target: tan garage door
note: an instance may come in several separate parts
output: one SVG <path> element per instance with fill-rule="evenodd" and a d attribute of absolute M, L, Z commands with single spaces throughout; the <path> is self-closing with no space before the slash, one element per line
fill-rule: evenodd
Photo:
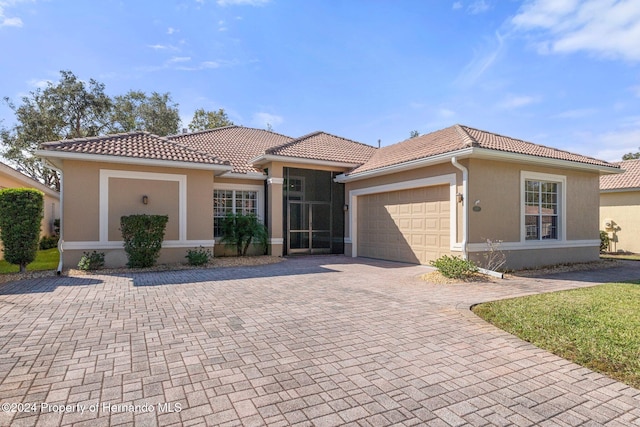
<path fill-rule="evenodd" d="M 357 225 L 357 252 L 359 256 L 413 263 L 427 264 L 431 260 L 450 253 L 450 214 L 449 187 L 444 185 L 366 195 L 358 197 Z"/>

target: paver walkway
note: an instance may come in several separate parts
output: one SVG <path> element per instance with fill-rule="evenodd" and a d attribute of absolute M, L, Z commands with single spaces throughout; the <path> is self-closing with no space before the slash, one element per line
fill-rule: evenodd
<path fill-rule="evenodd" d="M 485 323 L 468 310 L 470 304 L 500 298 L 590 285 L 600 282 L 640 278 L 640 263 L 627 263 L 625 267 L 594 272 L 561 274 L 542 279 L 511 279 L 496 284 L 432 285 L 416 279 L 425 267 L 336 256 L 294 258 L 269 266 L 74 278 L 52 277 L 0 286 L 0 425 L 76 425 L 80 426 L 157 425 L 263 425 L 356 426 L 423 425 L 437 426 L 484 425 L 602 425 L 619 426 L 640 425 L 640 391 L 547 353 Z"/>

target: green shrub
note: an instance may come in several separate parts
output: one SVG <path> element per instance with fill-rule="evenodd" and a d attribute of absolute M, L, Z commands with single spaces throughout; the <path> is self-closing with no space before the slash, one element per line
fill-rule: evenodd
<path fill-rule="evenodd" d="M 600 252 L 606 252 L 609 250 L 610 242 L 610 238 L 607 232 L 601 230 L 600 233 Z"/>
<path fill-rule="evenodd" d="M 4 245 L 4 256 L 6 261 L 20 266 L 20 272 L 26 271 L 26 265 L 35 260 L 39 242 L 41 219 L 43 215 L 43 193 L 37 190 L 22 188 L 0 189 L 0 236 Z"/>
<path fill-rule="evenodd" d="M 58 241 L 58 237 L 56 236 L 43 236 L 40 240 L 39 245 L 39 249 L 42 250 L 46 250 L 51 249 L 57 247 Z"/>
<path fill-rule="evenodd" d="M 188 260 L 189 265 L 196 266 L 207 264 L 213 257 L 212 251 L 201 246 L 197 249 L 188 249 L 186 257 Z"/>
<path fill-rule="evenodd" d="M 456 279 L 462 279 L 471 275 L 478 271 L 478 267 L 472 261 L 464 259 L 458 256 L 451 256 L 445 255 L 437 259 L 430 261 L 430 264 L 438 269 L 442 275 L 449 278 Z"/>
<path fill-rule="evenodd" d="M 53 223 L 54 229 L 54 234 L 57 236 L 61 235 L 60 234 L 60 219 L 54 219 Z"/>
<path fill-rule="evenodd" d="M 131 215 L 121 217 L 121 230 L 124 242 L 124 248 L 128 258 L 128 266 L 132 268 L 140 268 L 153 266 L 159 256 L 165 232 L 166 225 L 168 221 L 168 216 L 164 215 Z"/>
<path fill-rule="evenodd" d="M 228 213 L 222 221 L 222 228 L 223 236 L 221 242 L 232 245 L 236 247 L 237 256 L 245 256 L 250 245 L 254 241 L 263 246 L 266 250 L 268 233 L 266 228 L 258 219 L 254 214 L 245 215 L 240 213 Z"/>
<path fill-rule="evenodd" d="M 78 269 L 86 271 L 91 270 L 96 270 L 104 266 L 105 254 L 101 252 L 99 253 L 94 250 L 90 253 L 85 251 L 78 264 Z"/>

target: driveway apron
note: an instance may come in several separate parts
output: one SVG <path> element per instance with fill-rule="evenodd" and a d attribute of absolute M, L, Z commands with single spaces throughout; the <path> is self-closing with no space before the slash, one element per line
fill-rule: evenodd
<path fill-rule="evenodd" d="M 339 256 L 289 258 L 278 264 L 254 267 L 35 279 L 0 285 L 0 425 L 155 426 L 181 425 L 232 426 L 341 426 L 429 425 L 434 426 L 490 425 L 617 426 L 640 425 L 640 391 L 541 350 L 484 322 L 468 310 L 472 304 L 491 300 L 640 278 L 640 263 L 624 263 L 620 268 L 531 278 L 513 278 L 493 283 L 434 285 L 418 280 L 427 267 Z"/>

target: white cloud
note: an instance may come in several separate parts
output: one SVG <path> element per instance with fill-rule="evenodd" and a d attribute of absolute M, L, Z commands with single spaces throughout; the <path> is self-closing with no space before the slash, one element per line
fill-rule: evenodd
<path fill-rule="evenodd" d="M 462 8 L 463 6 L 461 2 L 459 1 L 457 1 L 453 3 L 452 8 L 453 10 L 457 10 Z"/>
<path fill-rule="evenodd" d="M 42 89 L 47 87 L 52 82 L 51 80 L 41 79 L 40 80 L 36 79 L 32 79 L 28 81 L 28 84 L 33 87 Z"/>
<path fill-rule="evenodd" d="M 1 21 L 0 23 L 0 27 L 17 27 L 19 28 L 23 26 L 23 22 L 22 21 L 19 17 L 15 17 L 11 18 L 0 17 Z"/>
<path fill-rule="evenodd" d="M 284 122 L 284 119 L 280 116 L 269 113 L 263 112 L 258 112 L 253 115 L 252 120 L 252 125 L 259 127 L 266 127 L 269 125 L 273 127 L 277 126 Z"/>
<path fill-rule="evenodd" d="M 175 46 L 169 45 L 156 44 L 154 45 L 148 45 L 149 48 L 156 50 L 178 50 Z"/>
<path fill-rule="evenodd" d="M 508 109 L 524 107 L 524 106 L 539 102 L 539 98 L 537 97 L 522 95 L 509 95 L 498 105 L 502 108 Z"/>
<path fill-rule="evenodd" d="M 168 63 L 179 63 L 192 61 L 190 57 L 173 57 L 168 60 Z"/>
<path fill-rule="evenodd" d="M 259 6 L 263 6 L 270 2 L 270 0 L 217 0 L 217 4 L 221 6 L 240 5 Z"/>
<path fill-rule="evenodd" d="M 180 31 L 172 27 L 169 27 L 167 30 L 167 34 L 170 35 L 174 34 L 175 32 Z"/>
<path fill-rule="evenodd" d="M 490 7 L 485 0 L 475 0 L 467 7 L 467 11 L 472 14 L 479 14 L 484 12 L 488 10 Z"/>
<path fill-rule="evenodd" d="M 476 52 L 470 62 L 465 67 L 456 79 L 456 83 L 466 86 L 473 85 L 496 61 L 504 49 L 504 39 L 500 33 L 496 31 L 495 35 L 495 39 L 490 40 L 485 47 L 483 47 L 481 52 Z"/>
<path fill-rule="evenodd" d="M 534 35 L 540 53 L 570 53 L 582 51 L 602 57 L 640 62 L 640 2 L 636 0 L 529 0 L 511 21 L 516 30 L 521 31 L 539 30 Z"/>

